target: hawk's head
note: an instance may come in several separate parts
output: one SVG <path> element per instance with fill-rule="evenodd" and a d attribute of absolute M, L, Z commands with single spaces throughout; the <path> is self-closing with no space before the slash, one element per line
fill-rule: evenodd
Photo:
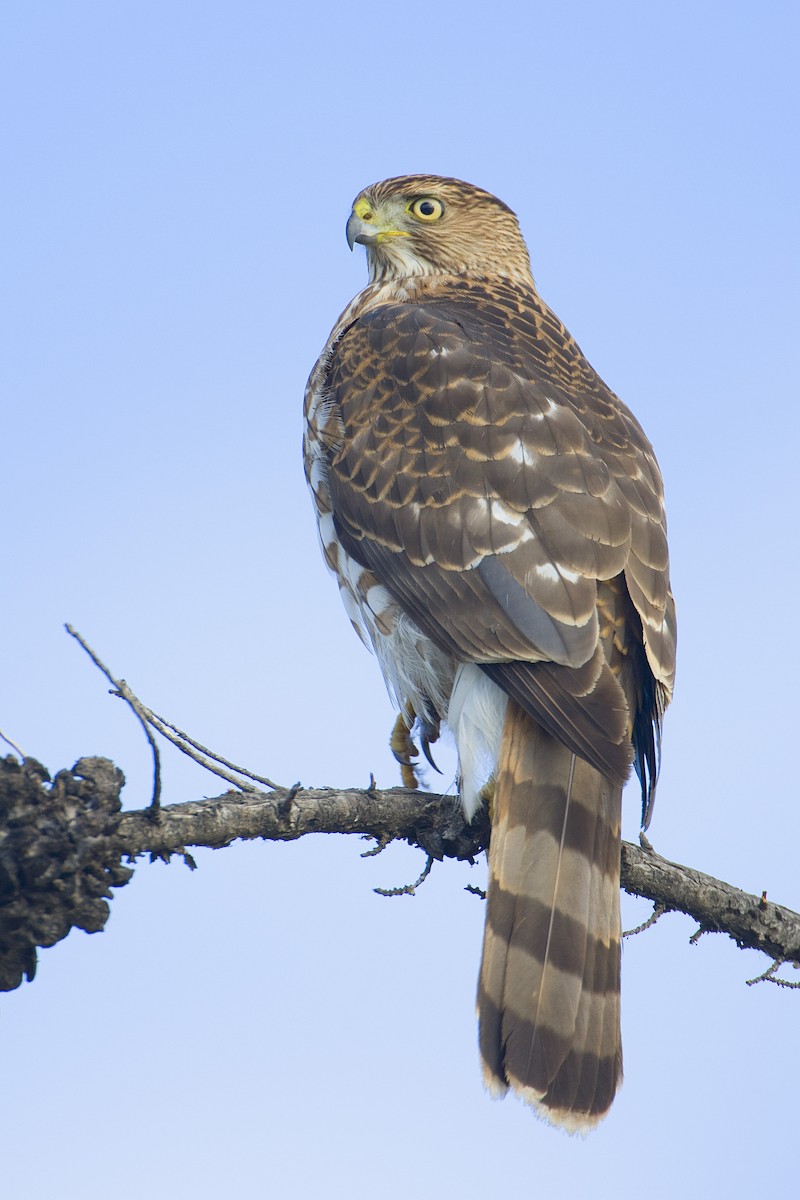
<path fill-rule="evenodd" d="M 514 212 L 487 191 L 459 180 L 429 175 L 412 175 L 389 179 L 365 188 L 356 199 L 347 225 L 347 237 L 351 250 L 356 242 L 366 245 L 370 278 L 377 280 L 415 275 L 448 274 L 476 276 L 505 275 L 531 282 L 529 256 Z"/>

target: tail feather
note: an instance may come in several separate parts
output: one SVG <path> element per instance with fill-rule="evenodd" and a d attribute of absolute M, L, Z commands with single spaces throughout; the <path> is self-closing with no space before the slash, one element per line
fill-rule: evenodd
<path fill-rule="evenodd" d="M 479 989 L 480 1045 L 486 1083 L 498 1095 L 510 1087 L 550 1120 L 571 1130 L 590 1129 L 607 1112 L 621 1079 L 619 870 L 621 788 L 549 735 L 511 700 L 506 715 L 495 787 L 486 932 Z"/>

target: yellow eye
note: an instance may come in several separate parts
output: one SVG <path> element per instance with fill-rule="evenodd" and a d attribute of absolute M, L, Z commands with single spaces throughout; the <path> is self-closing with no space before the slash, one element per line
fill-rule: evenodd
<path fill-rule="evenodd" d="M 430 197 L 421 197 L 411 202 L 406 210 L 419 219 L 428 222 L 432 222 L 441 218 L 444 212 L 444 206 L 438 199 Z"/>

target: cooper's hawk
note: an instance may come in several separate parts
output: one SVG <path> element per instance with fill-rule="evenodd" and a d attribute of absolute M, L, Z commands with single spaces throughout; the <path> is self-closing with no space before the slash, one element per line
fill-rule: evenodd
<path fill-rule="evenodd" d="M 573 1131 L 591 1128 L 609 1108 L 621 1078 L 619 873 L 621 794 L 632 760 L 641 781 L 645 827 L 652 807 L 658 767 L 661 720 L 673 688 L 676 627 L 669 577 L 662 481 L 652 449 L 637 421 L 592 369 L 570 334 L 537 295 L 517 218 L 503 202 L 478 188 L 453 179 L 419 175 L 378 182 L 358 195 L 347 225 L 348 242 L 366 245 L 370 282 L 339 318 L 308 383 L 305 463 L 324 552 L 357 633 L 376 651 L 388 688 L 427 749 L 445 720 L 458 743 L 462 805 L 471 818 L 488 778 L 493 782 L 488 908 L 478 998 L 481 1052 L 486 1083 L 495 1094 L 511 1088 L 549 1119 Z"/>

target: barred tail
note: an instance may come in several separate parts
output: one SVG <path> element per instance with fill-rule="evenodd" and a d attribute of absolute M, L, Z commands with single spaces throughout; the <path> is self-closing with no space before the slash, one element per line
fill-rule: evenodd
<path fill-rule="evenodd" d="M 621 789 L 543 730 L 513 700 L 508 702 L 496 779 L 489 864 L 490 874 L 486 926 L 478 998 L 481 1054 L 486 1085 L 498 1095 L 510 1088 L 549 1120 L 573 1132 L 590 1130 L 609 1109 L 622 1077 L 620 1021 L 620 835 Z"/>

